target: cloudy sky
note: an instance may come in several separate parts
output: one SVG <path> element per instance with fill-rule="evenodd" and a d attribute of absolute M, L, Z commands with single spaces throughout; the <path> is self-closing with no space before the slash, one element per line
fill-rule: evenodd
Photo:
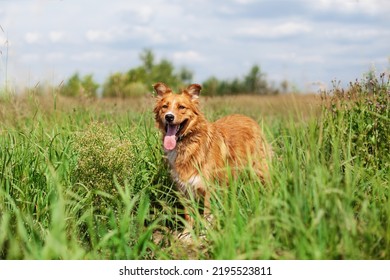
<path fill-rule="evenodd" d="M 360 77 L 374 66 L 379 73 L 390 68 L 390 0 L 199 0 L 111 0 L 0 0 L 0 85 L 4 84 L 6 73 L 10 84 L 17 86 L 31 86 L 39 82 L 59 83 L 76 71 L 82 74 L 93 73 L 96 80 L 102 83 L 110 73 L 127 70 L 140 64 L 139 55 L 144 48 L 151 48 L 158 59 L 167 58 L 178 67 L 185 66 L 195 72 L 194 81 L 200 83 L 212 75 L 223 79 L 242 77 L 255 64 L 260 65 L 268 78 L 277 84 L 286 79 L 303 90 L 312 88 L 311 84 L 320 82 L 330 85 L 333 79 L 341 80 L 345 84 Z"/>

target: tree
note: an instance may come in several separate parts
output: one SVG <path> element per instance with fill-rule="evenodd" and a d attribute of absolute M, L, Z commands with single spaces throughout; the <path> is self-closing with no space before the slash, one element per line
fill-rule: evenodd
<path fill-rule="evenodd" d="M 117 98 L 115 97 L 123 98 L 139 96 L 145 95 L 148 90 L 144 83 L 133 80 L 133 81 L 129 79 L 130 75 L 118 72 L 111 75 L 106 81 L 103 86 L 103 91 L 102 96 L 105 97 Z"/>
<path fill-rule="evenodd" d="M 193 76 L 193 72 L 187 68 L 186 67 L 182 67 L 179 72 L 179 75 L 180 81 L 186 84 L 190 84 L 192 82 Z"/>
<path fill-rule="evenodd" d="M 154 65 L 155 56 L 151 49 L 144 49 L 140 56 L 139 56 L 143 64 L 142 66 L 146 73 L 150 75 L 152 72 Z"/>
<path fill-rule="evenodd" d="M 215 96 L 219 94 L 219 87 L 220 83 L 218 79 L 216 77 L 212 76 L 204 82 L 203 83 L 203 87 L 202 94 L 209 96 Z"/>
<path fill-rule="evenodd" d="M 237 78 L 230 80 L 219 80 L 215 77 L 212 77 L 206 80 L 203 84 L 205 94 L 213 96 L 215 95 L 240 94 L 246 93 L 255 94 L 277 94 L 277 92 L 272 86 L 269 86 L 265 78 L 265 74 L 261 73 L 261 69 L 258 65 L 254 65 L 243 79 Z"/>
<path fill-rule="evenodd" d="M 126 85 L 128 82 L 128 75 L 119 72 L 113 73 L 115 74 L 110 75 L 106 81 L 103 86 L 103 91 L 102 96 L 105 97 L 124 97 L 125 93 L 124 94 L 124 89 Z"/>
<path fill-rule="evenodd" d="M 141 65 L 128 70 L 127 73 L 116 73 L 108 77 L 103 87 L 103 97 L 121 97 L 138 96 L 147 93 L 153 84 L 157 82 L 164 82 L 173 88 L 177 88 L 181 87 L 185 84 L 191 82 L 193 75 L 191 71 L 184 67 L 177 71 L 173 63 L 166 59 L 163 59 L 156 63 L 154 53 L 149 49 L 145 49 L 140 55 Z"/>
<path fill-rule="evenodd" d="M 127 76 L 128 82 L 139 82 L 148 83 L 148 76 L 150 76 L 150 73 L 146 73 L 148 72 L 142 67 L 136 67 L 138 68 L 131 69 L 127 72 Z"/>
<path fill-rule="evenodd" d="M 93 75 L 91 74 L 84 76 L 81 82 L 81 86 L 83 90 L 83 93 L 82 93 L 84 97 L 96 97 L 97 95 L 97 91 L 99 87 L 99 86 L 93 79 Z"/>
<path fill-rule="evenodd" d="M 284 79 L 280 84 L 281 89 L 283 93 L 288 93 L 290 85 L 288 80 Z"/>
<path fill-rule="evenodd" d="M 87 75 L 80 79 L 80 75 L 76 72 L 76 73 L 72 75 L 64 85 L 60 91 L 61 94 L 65 96 L 72 97 L 96 97 L 97 95 L 97 90 L 99 86 L 93 79 L 93 75 L 91 74 Z"/>
<path fill-rule="evenodd" d="M 174 72 L 174 68 L 173 64 L 169 61 L 165 59 L 162 59 L 160 63 L 156 64 L 153 68 L 151 77 L 153 81 L 153 83 L 158 82 L 163 82 L 173 87 L 174 87 L 178 86 L 179 82 L 179 78 L 178 77 Z"/>
<path fill-rule="evenodd" d="M 267 90 L 268 88 L 266 80 L 264 78 L 265 75 L 262 73 L 260 67 L 257 65 L 252 66 L 252 67 L 247 75 L 244 79 L 245 87 L 246 92 L 251 93 L 263 94 L 267 94 Z"/>
<path fill-rule="evenodd" d="M 81 85 L 81 81 L 78 73 L 76 73 L 72 75 L 64 85 L 60 92 L 61 94 L 65 96 L 72 97 L 78 96 L 80 91 Z"/>

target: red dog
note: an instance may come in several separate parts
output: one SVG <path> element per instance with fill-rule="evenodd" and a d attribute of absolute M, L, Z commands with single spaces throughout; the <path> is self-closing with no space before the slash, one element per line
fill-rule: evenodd
<path fill-rule="evenodd" d="M 154 110 L 156 123 L 163 136 L 163 147 L 171 169 L 171 174 L 179 189 L 185 196 L 191 192 L 204 198 L 204 216 L 208 217 L 210 213 L 210 193 L 205 183 L 215 180 L 226 180 L 226 165 L 236 168 L 251 165 L 263 182 L 268 173 L 267 157 L 269 153 L 268 146 L 264 140 L 259 125 L 252 119 L 242 115 L 231 115 L 220 119 L 213 123 L 208 122 L 199 109 L 199 97 L 201 86 L 193 83 L 179 94 L 174 94 L 170 88 L 163 83 L 158 83 L 153 86 L 157 94 L 157 100 Z M 193 222 L 186 211 L 184 216 L 192 228 Z"/>

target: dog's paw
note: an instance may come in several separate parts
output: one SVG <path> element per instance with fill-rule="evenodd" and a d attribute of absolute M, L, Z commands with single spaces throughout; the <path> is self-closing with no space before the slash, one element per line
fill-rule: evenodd
<path fill-rule="evenodd" d="M 210 227 L 213 223 L 214 221 L 214 215 L 212 214 L 208 214 L 204 216 L 205 219 L 208 223 Z"/>
<path fill-rule="evenodd" d="M 193 239 L 191 233 L 188 231 L 186 230 L 178 234 L 177 239 L 178 237 L 178 240 L 182 242 L 187 244 L 191 244 L 193 243 Z"/>

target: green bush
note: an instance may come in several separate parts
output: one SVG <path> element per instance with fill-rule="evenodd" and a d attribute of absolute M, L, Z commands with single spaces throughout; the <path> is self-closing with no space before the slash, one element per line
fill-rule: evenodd
<path fill-rule="evenodd" d="M 119 139 L 113 136 L 107 127 L 102 124 L 96 123 L 92 123 L 87 130 L 77 135 L 74 146 L 78 157 L 77 164 L 74 173 L 74 178 L 77 183 L 86 187 L 89 191 L 93 193 L 93 203 L 96 208 L 101 210 L 110 205 L 109 200 L 118 195 L 118 191 L 116 185 L 124 185 L 131 175 L 133 170 L 134 156 L 131 147 L 132 145 L 130 141 L 123 139 Z"/>
<path fill-rule="evenodd" d="M 82 77 L 77 73 L 74 73 L 62 87 L 60 91 L 60 94 L 64 96 L 71 97 L 83 97 L 92 98 L 97 97 L 97 91 L 99 87 L 99 85 L 94 81 L 93 76 L 92 74 L 86 75 Z"/>
<path fill-rule="evenodd" d="M 371 74 L 367 76 L 364 80 L 360 81 L 351 82 L 348 89 L 344 90 L 335 85 L 333 89 L 324 96 L 327 100 L 326 105 L 324 109 L 328 112 L 325 116 L 325 126 L 336 128 L 328 131 L 330 133 L 338 134 L 343 143 L 351 143 L 347 151 L 353 157 L 355 162 L 359 162 L 366 167 L 374 170 L 388 168 L 390 167 L 390 107 L 389 103 L 390 99 L 390 75 L 384 73 L 377 77 Z M 329 147 L 334 147 L 330 142 Z"/>
<path fill-rule="evenodd" d="M 178 70 L 176 70 L 174 65 L 170 61 L 166 59 L 156 62 L 154 53 L 150 49 L 145 49 L 140 55 L 141 65 L 134 68 L 130 69 L 125 73 L 118 72 L 111 75 L 107 78 L 103 86 L 102 96 L 111 98 L 116 97 L 124 98 L 133 97 L 144 96 L 151 92 L 152 86 L 155 83 L 160 81 L 168 84 L 174 89 L 176 89 L 191 82 L 193 74 L 189 69 L 183 67 Z"/>
<path fill-rule="evenodd" d="M 126 85 L 125 90 L 124 96 L 127 97 L 132 97 L 145 96 L 148 91 L 150 91 L 143 83 L 139 82 L 133 82 Z"/>

